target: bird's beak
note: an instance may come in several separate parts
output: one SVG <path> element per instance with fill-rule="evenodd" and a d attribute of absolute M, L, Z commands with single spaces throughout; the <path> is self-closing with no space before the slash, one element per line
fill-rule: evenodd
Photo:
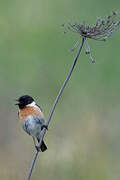
<path fill-rule="evenodd" d="M 19 100 L 17 98 L 15 101 L 19 102 Z M 19 105 L 19 103 L 14 104 L 17 105 Z"/>
<path fill-rule="evenodd" d="M 14 104 L 17 105 L 19 105 L 19 103 Z"/>

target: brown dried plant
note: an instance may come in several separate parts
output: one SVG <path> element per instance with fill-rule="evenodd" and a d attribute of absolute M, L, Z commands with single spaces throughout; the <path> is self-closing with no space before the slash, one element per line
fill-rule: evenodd
<path fill-rule="evenodd" d="M 85 38 L 85 44 L 86 54 L 89 55 L 92 62 L 93 64 L 95 61 L 95 59 L 93 59 L 90 52 L 90 48 L 87 42 L 87 38 L 95 40 L 104 41 L 116 31 L 120 26 L 120 21 L 118 19 L 118 13 L 114 11 L 111 14 L 106 17 L 106 19 L 102 19 L 101 17 L 97 18 L 97 19 L 95 24 L 90 26 L 91 25 L 87 25 L 84 23 L 80 23 L 82 24 L 76 23 L 73 24 L 71 23 L 61 25 L 65 28 L 65 33 L 69 32 L 68 31 L 79 34 L 80 36 Z M 79 39 L 71 50 L 74 51 L 79 43 Z"/>

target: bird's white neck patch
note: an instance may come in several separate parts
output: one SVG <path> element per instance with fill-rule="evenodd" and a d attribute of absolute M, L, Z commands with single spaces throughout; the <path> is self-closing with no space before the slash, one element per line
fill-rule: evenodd
<path fill-rule="evenodd" d="M 33 102 L 27 105 L 27 106 L 36 107 L 36 104 L 34 100 Z"/>

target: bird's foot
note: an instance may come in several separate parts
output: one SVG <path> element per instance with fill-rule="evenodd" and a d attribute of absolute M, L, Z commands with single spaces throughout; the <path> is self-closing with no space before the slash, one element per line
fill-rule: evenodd
<path fill-rule="evenodd" d="M 44 127 L 47 131 L 48 129 L 48 125 L 44 124 L 41 126 L 41 130 L 43 130 Z"/>

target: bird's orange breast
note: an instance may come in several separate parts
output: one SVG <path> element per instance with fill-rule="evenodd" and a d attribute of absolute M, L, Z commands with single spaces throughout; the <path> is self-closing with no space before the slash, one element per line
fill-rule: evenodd
<path fill-rule="evenodd" d="M 24 108 L 19 110 L 19 117 L 20 121 L 24 122 L 22 121 L 27 120 L 25 119 L 29 116 L 40 116 L 44 117 L 43 114 L 39 108 L 31 107 L 32 106 L 28 106 Z"/>

